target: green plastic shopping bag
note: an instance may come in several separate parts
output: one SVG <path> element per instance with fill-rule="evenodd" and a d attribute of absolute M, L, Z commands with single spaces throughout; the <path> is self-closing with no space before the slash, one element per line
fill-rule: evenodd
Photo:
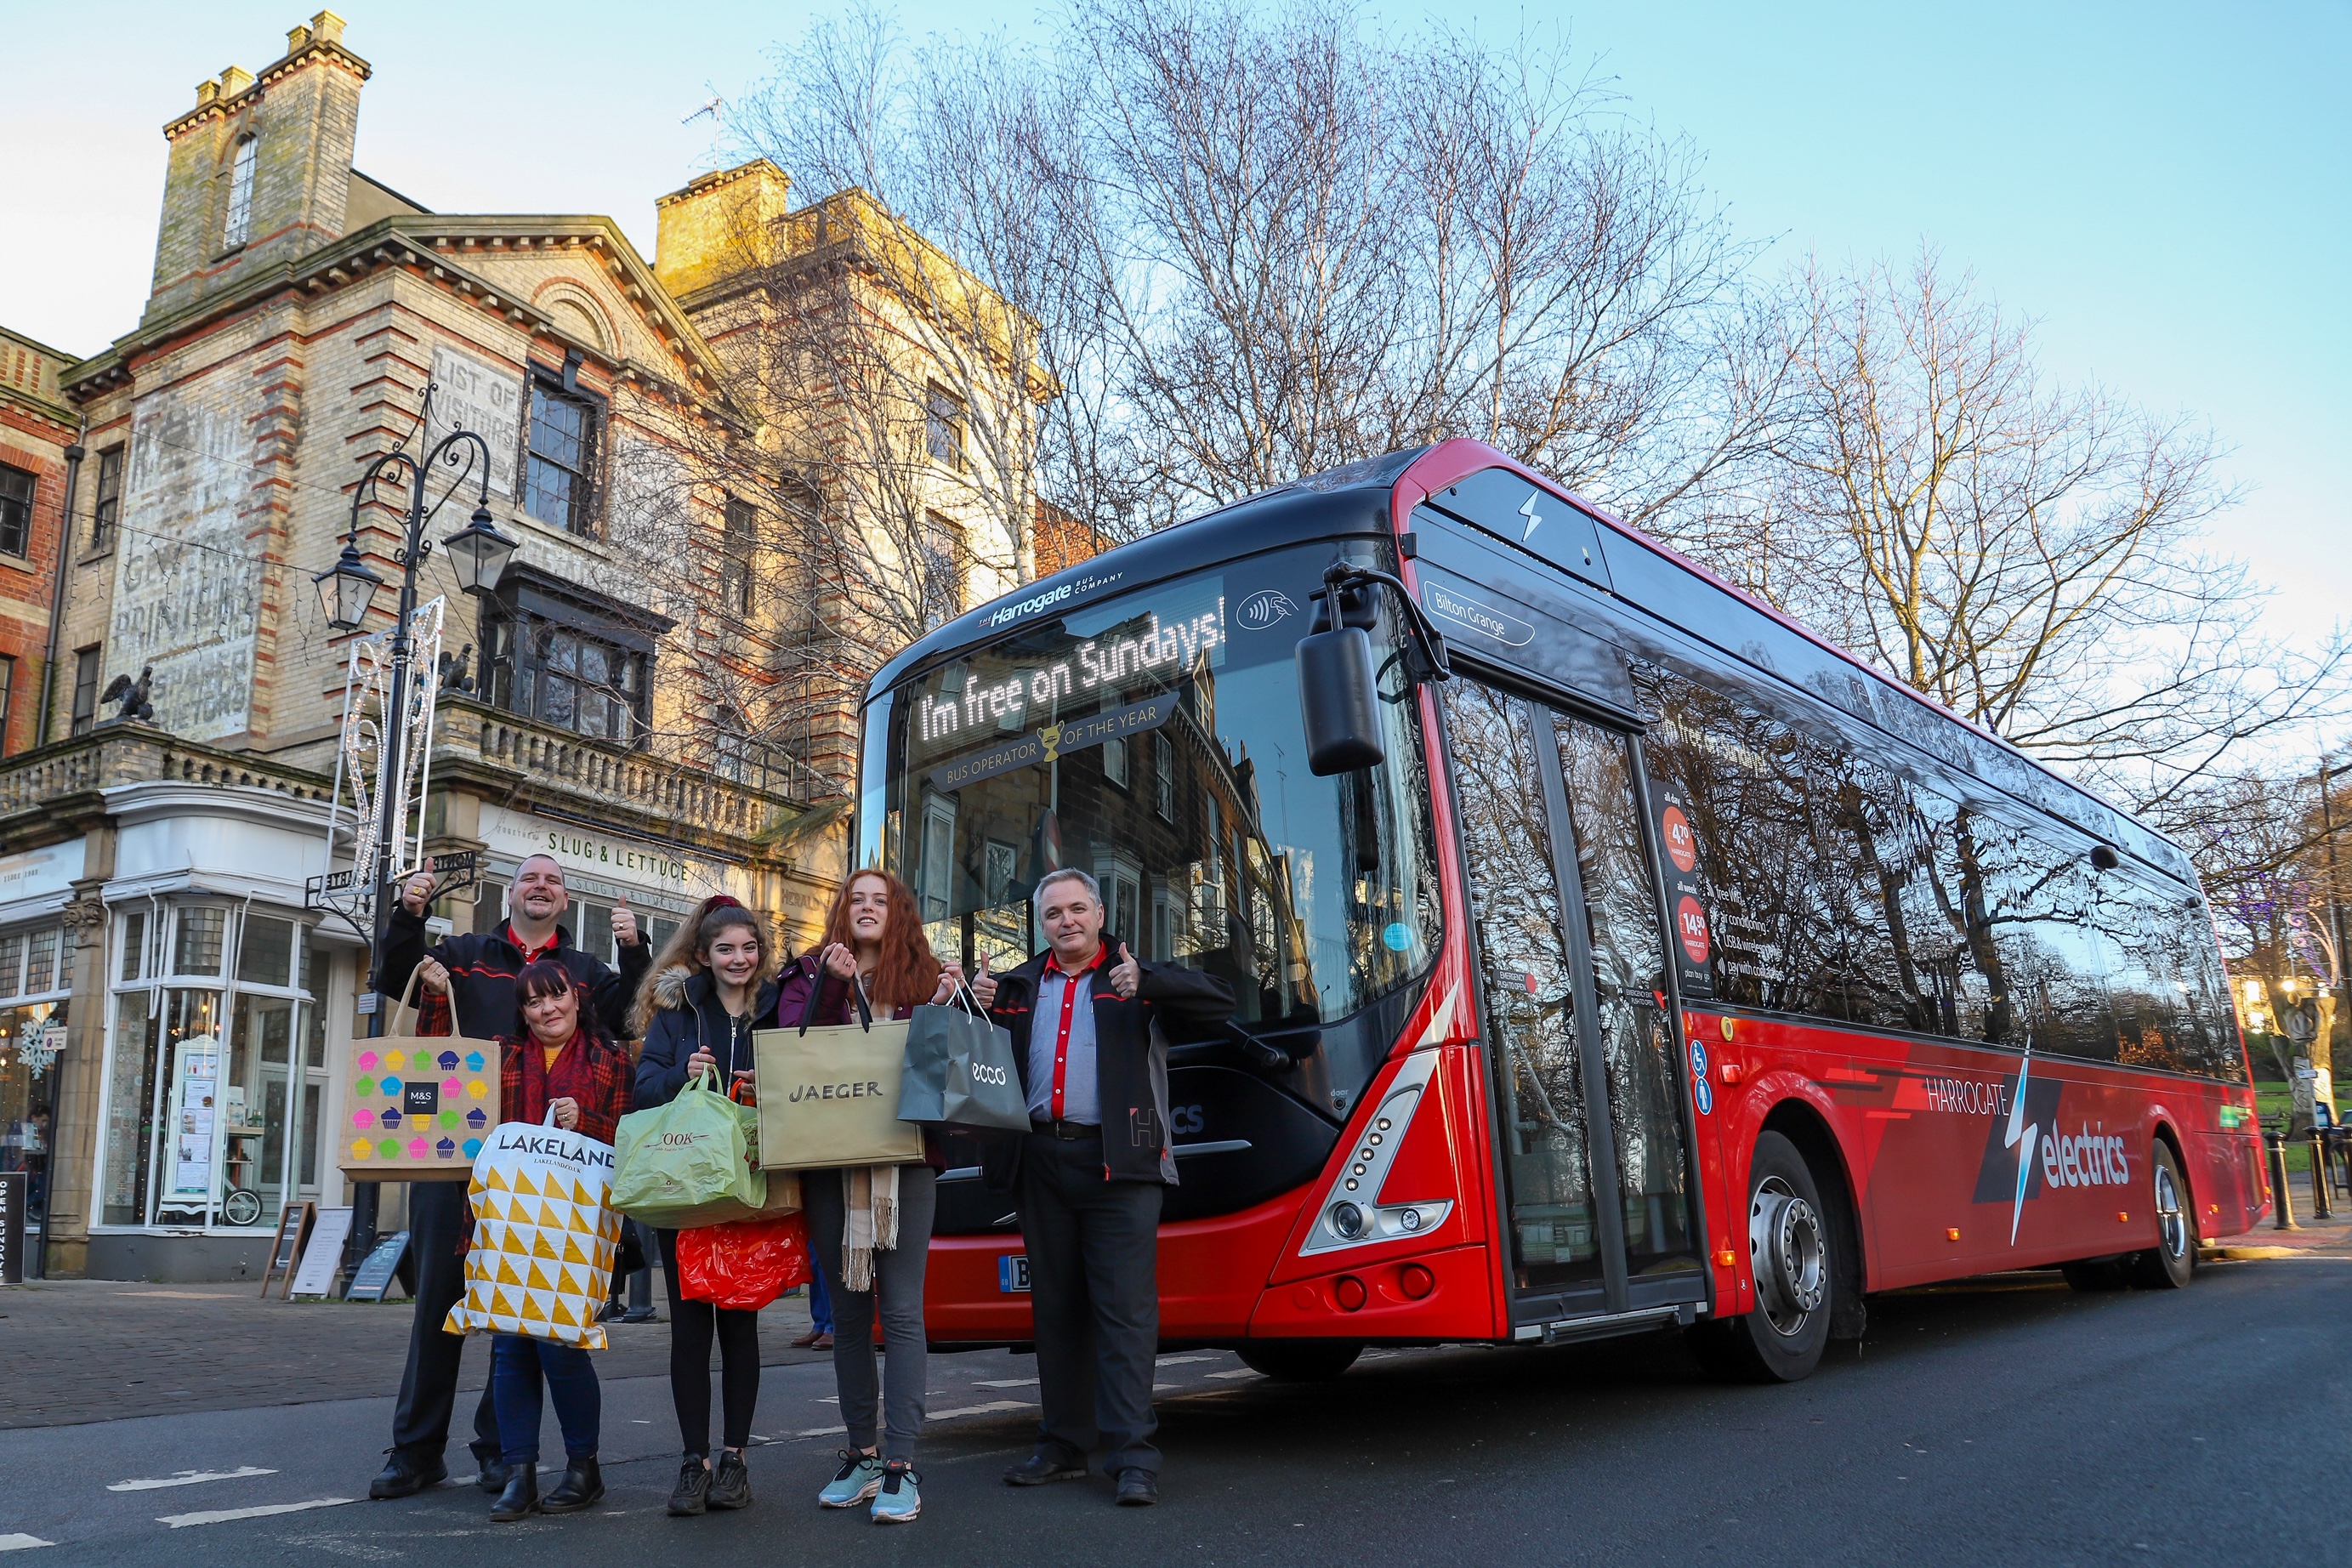
<path fill-rule="evenodd" d="M 666 1104 L 622 1117 L 615 1132 L 615 1170 L 610 1198 L 612 1206 L 629 1217 L 660 1228 L 682 1228 L 737 1220 L 763 1212 L 768 1201 L 766 1174 L 751 1162 L 746 1110 L 715 1089 L 715 1075 L 706 1069 Z"/>

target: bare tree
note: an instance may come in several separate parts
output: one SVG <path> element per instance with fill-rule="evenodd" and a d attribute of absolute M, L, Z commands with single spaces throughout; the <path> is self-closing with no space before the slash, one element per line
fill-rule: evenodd
<path fill-rule="evenodd" d="M 2307 657 L 2271 645 L 2257 624 L 2263 596 L 2242 566 L 2208 551 L 2202 525 L 2235 498 L 2216 476 L 2213 438 L 2186 419 L 2152 417 L 2097 387 L 2058 388 L 2038 373 L 2030 330 L 1976 296 L 1971 279 L 1947 277 L 1931 250 L 1908 269 L 1803 270 L 1784 331 L 1791 363 L 1789 416 L 1774 462 L 1708 499 L 1705 520 L 1690 531 L 1695 548 L 1753 588 L 1958 713 L 2048 761 L 2066 765 L 2158 811 L 2236 751 L 2324 710 L 2336 699 L 2347 654 L 2340 638 Z"/>
<path fill-rule="evenodd" d="M 1076 0 L 1036 51 L 967 40 L 912 49 L 870 13 L 815 27 L 735 122 L 748 148 L 877 193 L 1034 325 L 1034 353 L 1051 388 L 1035 432 L 1040 493 L 1098 534 L 1120 538 L 1323 468 L 1454 435 L 1482 437 L 1645 518 L 1753 446 L 1769 422 L 1779 381 L 1735 287 L 1747 257 L 1701 195 L 1690 151 L 1639 126 L 1553 33 L 1538 29 L 1497 47 L 1437 30 L 1368 38 L 1347 10 L 1310 4 L 1274 16 L 1230 4 L 1158 5 L 1140 0 Z"/>

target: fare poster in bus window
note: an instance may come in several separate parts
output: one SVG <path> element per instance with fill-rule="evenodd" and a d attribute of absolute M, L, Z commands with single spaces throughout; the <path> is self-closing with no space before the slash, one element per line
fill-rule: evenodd
<path fill-rule="evenodd" d="M 1705 879 L 1700 869 L 1696 838 L 1687 801 L 1678 788 L 1652 779 L 1649 793 L 1656 816 L 1655 826 L 1663 856 L 1667 918 L 1680 991 L 1685 1002 L 1713 997 L 1711 961 L 1714 945 L 1709 898 Z"/>

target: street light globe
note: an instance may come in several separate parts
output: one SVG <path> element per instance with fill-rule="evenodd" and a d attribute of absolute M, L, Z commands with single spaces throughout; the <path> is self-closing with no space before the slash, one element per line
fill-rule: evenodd
<path fill-rule="evenodd" d="M 520 547 L 519 542 L 498 531 L 486 506 L 478 506 L 466 528 L 444 541 L 443 547 L 447 552 L 463 592 L 484 595 L 494 592 L 509 562 Z"/>
<path fill-rule="evenodd" d="M 355 540 L 347 538 L 337 563 L 330 569 L 313 576 L 328 624 L 336 630 L 349 632 L 360 629 L 373 595 L 383 585 L 383 580 L 368 566 L 356 549 Z"/>

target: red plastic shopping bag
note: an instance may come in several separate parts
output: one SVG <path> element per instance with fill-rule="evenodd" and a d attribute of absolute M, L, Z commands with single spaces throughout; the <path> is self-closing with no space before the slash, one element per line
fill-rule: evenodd
<path fill-rule="evenodd" d="M 757 1310 L 770 1304 L 785 1289 L 808 1283 L 813 1276 L 804 1215 L 798 1212 L 778 1217 L 745 1220 L 678 1231 L 677 1244 L 682 1298 L 709 1300 L 721 1309 Z"/>

